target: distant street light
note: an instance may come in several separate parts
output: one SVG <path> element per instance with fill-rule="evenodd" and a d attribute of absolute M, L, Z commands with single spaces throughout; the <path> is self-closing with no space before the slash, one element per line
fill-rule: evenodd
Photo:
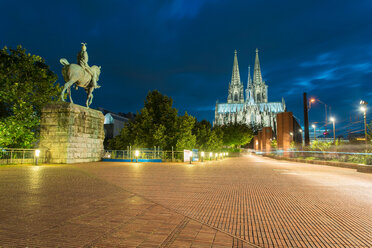
<path fill-rule="evenodd" d="M 314 124 L 312 124 L 312 126 L 314 129 L 314 140 L 316 140 L 316 125 Z"/>
<path fill-rule="evenodd" d="M 334 143 L 335 145 L 335 118 L 333 117 L 331 117 L 330 120 L 333 124 L 333 129 Z"/>
<path fill-rule="evenodd" d="M 365 143 L 367 149 L 368 140 L 367 139 L 367 119 L 366 115 L 368 102 L 361 100 L 360 103 L 361 106 L 360 109 L 363 113 L 364 115 L 364 121 L 365 137 Z"/>

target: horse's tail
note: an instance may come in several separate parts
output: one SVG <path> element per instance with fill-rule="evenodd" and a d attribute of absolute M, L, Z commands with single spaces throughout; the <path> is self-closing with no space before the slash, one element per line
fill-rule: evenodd
<path fill-rule="evenodd" d="M 63 58 L 61 58 L 60 61 L 61 64 L 65 66 L 68 65 L 69 65 L 69 63 L 67 59 Z"/>

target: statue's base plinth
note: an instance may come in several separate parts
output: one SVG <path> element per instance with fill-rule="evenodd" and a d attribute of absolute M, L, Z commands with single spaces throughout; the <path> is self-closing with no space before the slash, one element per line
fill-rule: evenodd
<path fill-rule="evenodd" d="M 74 104 L 65 102 L 57 102 L 46 105 L 42 110 L 40 141 L 40 148 L 46 150 L 47 157 L 46 161 L 50 163 L 74 163 L 100 161 L 103 153 L 104 127 L 104 115 L 99 111 Z"/>

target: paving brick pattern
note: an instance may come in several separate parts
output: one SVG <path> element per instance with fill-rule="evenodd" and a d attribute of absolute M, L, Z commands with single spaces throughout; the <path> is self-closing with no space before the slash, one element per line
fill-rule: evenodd
<path fill-rule="evenodd" d="M 156 164 L 90 163 L 74 165 L 44 166 L 0 166 L 0 247 L 372 247 L 372 175 L 361 173 L 348 169 L 288 162 L 252 156 L 209 163 L 189 164 Z"/>
<path fill-rule="evenodd" d="M 177 213 L 135 194 L 125 190 L 72 166 L 1 166 L 0 171 L 0 247 L 232 247 L 236 242 L 236 237 L 217 230 Z M 252 247 L 246 242 L 239 241 L 240 247 Z"/>
<path fill-rule="evenodd" d="M 150 164 L 130 165 L 119 164 L 83 165 L 79 166 L 83 169 L 96 174 L 108 181 L 188 217 L 227 233 L 261 247 L 372 247 L 372 175 L 360 173 L 350 169 L 278 161 L 271 159 L 251 156 L 246 158 L 231 159 L 218 162 L 193 165 Z M 106 170 L 104 166 L 108 166 L 111 170 Z"/>

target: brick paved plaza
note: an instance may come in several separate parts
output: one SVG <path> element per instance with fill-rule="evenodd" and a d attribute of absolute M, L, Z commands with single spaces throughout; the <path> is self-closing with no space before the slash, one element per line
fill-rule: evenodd
<path fill-rule="evenodd" d="M 271 247 L 372 247 L 372 174 L 359 173 L 351 169 L 288 162 L 253 156 L 195 164 L 138 164 L 101 162 L 70 165 L 26 166 L 0 166 L 0 247 Z"/>

